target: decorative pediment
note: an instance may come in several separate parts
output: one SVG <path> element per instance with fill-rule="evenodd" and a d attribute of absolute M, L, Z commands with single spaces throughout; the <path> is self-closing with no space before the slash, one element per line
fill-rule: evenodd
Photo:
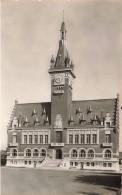
<path fill-rule="evenodd" d="M 62 116 L 59 114 L 57 114 L 56 117 L 54 124 L 54 128 L 62 128 Z"/>
<path fill-rule="evenodd" d="M 14 117 L 12 123 L 12 128 L 18 127 L 18 118 L 16 117 Z"/>
<path fill-rule="evenodd" d="M 112 122 L 111 118 L 110 113 L 106 113 L 106 114 L 104 122 L 105 127 L 110 127 L 112 123 Z"/>

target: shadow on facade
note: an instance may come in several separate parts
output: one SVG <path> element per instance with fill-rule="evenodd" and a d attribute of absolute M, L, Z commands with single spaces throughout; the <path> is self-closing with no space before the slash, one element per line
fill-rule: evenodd
<path fill-rule="evenodd" d="M 99 174 L 101 175 L 86 175 L 74 177 L 76 178 L 72 181 L 77 182 L 89 184 L 102 186 L 104 189 L 116 192 L 120 191 L 121 185 L 121 175 L 111 175 L 111 174 L 109 175 L 105 174 L 107 175 L 103 174 L 105 175 Z M 92 193 L 86 192 L 79 192 L 77 193 L 88 194 L 88 195 Z M 97 195 L 101 195 L 97 193 L 95 193 L 97 194 L 93 193 L 91 194 Z"/>
<path fill-rule="evenodd" d="M 87 192 L 76 192 L 83 195 L 103 195 L 101 194 L 97 193 L 93 193 L 89 192 L 91 193 Z"/>

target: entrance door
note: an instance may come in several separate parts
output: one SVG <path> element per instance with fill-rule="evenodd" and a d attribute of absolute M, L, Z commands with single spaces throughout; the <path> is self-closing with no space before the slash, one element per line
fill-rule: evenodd
<path fill-rule="evenodd" d="M 56 152 L 56 159 L 62 159 L 62 153 L 61 149 L 57 149 Z"/>

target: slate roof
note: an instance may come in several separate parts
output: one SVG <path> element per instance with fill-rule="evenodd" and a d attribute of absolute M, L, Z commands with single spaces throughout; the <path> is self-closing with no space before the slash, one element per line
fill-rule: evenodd
<path fill-rule="evenodd" d="M 101 121 L 103 121 L 107 113 L 109 113 L 112 121 L 112 125 L 115 125 L 116 115 L 117 101 L 116 97 L 115 99 L 107 99 L 89 100 L 77 101 L 73 101 L 71 109 L 71 116 L 74 121 L 74 125 L 79 123 L 79 119 L 80 120 L 84 119 L 85 120 L 87 125 L 92 125 L 93 127 L 93 120 L 95 120 L 97 121 L 96 125 L 100 125 L 101 123 Z"/>
<path fill-rule="evenodd" d="M 116 120 L 117 104 L 117 98 L 113 98 L 115 99 L 103 99 L 93 100 L 73 101 L 72 103 L 72 107 L 71 105 L 69 123 L 72 117 L 73 122 L 74 120 L 73 126 L 81 126 L 80 122 L 78 121 L 83 119 L 86 121 L 85 125 L 93 126 L 94 125 L 92 121 L 95 119 L 96 121 L 97 119 L 97 124 L 95 125 L 100 125 L 101 120 L 103 120 L 107 113 L 110 113 L 110 116 L 112 120 L 112 125 L 115 125 Z M 25 122 L 29 121 L 28 126 L 31 127 L 35 126 L 34 123 L 36 120 L 38 123 L 39 121 L 38 126 L 45 126 L 45 122 L 47 119 L 48 117 L 49 123 L 48 125 L 51 125 L 51 102 L 45 102 L 47 103 L 42 102 L 44 103 L 34 103 L 16 104 L 14 108 L 11 120 L 9 124 L 9 127 L 11 127 L 12 123 L 14 117 L 18 117 L 17 118 L 21 124 L 22 127 L 25 126 Z M 102 112 L 102 117 L 101 114 L 101 110 Z"/>

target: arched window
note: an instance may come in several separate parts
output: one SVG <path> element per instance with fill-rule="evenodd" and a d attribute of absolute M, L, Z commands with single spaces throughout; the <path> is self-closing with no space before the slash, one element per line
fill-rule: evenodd
<path fill-rule="evenodd" d="M 46 150 L 45 149 L 41 149 L 41 156 L 45 157 L 46 155 Z"/>
<path fill-rule="evenodd" d="M 105 153 L 105 158 L 111 158 L 111 151 L 110 150 L 106 150 Z"/>
<path fill-rule="evenodd" d="M 88 152 L 88 158 L 94 158 L 94 150 L 90 149 Z"/>
<path fill-rule="evenodd" d="M 71 153 L 71 157 L 77 157 L 77 150 L 75 149 L 73 149 Z"/>
<path fill-rule="evenodd" d="M 39 154 L 37 149 L 34 149 L 33 151 L 33 155 L 34 157 L 38 157 L 38 153 Z"/>
<path fill-rule="evenodd" d="M 15 156 L 13 157 L 17 156 L 17 151 L 18 150 L 14 149 L 12 151 L 12 156 Z"/>
<path fill-rule="evenodd" d="M 79 153 L 79 157 L 84 158 L 86 157 L 86 153 L 84 149 L 81 149 Z"/>
<path fill-rule="evenodd" d="M 32 150 L 28 149 L 26 151 L 26 156 L 29 157 L 31 156 L 31 151 Z"/>

